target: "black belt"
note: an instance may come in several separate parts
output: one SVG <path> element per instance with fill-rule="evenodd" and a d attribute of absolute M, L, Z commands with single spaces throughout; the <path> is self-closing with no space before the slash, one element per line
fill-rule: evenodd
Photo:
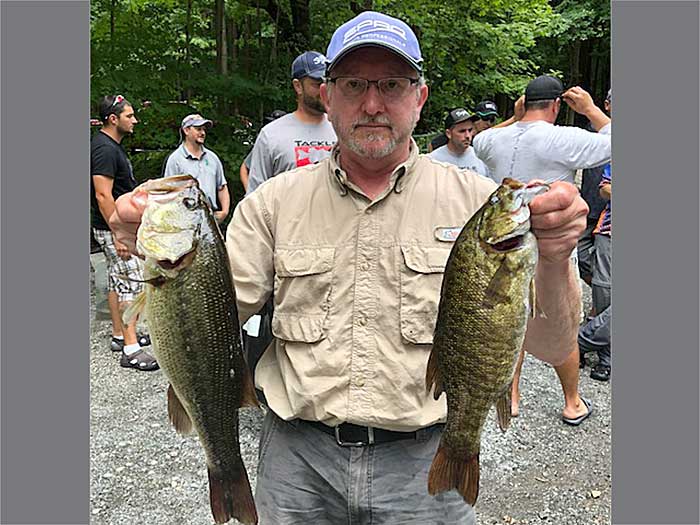
<path fill-rule="evenodd" d="M 361 426 L 349 423 L 343 423 L 337 426 L 332 427 L 317 421 L 299 420 L 329 435 L 334 436 L 338 445 L 344 447 L 358 447 L 395 441 L 416 438 L 416 432 L 400 432 L 371 427 Z"/>

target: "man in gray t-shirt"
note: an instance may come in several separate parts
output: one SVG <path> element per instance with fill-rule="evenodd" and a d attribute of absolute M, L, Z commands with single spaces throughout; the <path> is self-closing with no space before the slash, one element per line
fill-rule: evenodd
<path fill-rule="evenodd" d="M 474 122 L 474 116 L 470 115 L 468 111 L 463 108 L 457 108 L 450 111 L 445 121 L 445 134 L 448 140 L 447 144 L 436 149 L 430 153 L 431 157 L 438 161 L 455 165 L 462 169 L 467 169 L 485 176 L 490 176 L 487 167 L 476 155 L 470 144 L 475 133 Z"/>
<path fill-rule="evenodd" d="M 247 190 L 247 194 L 251 193 L 262 183 L 280 173 L 306 165 L 316 163 L 330 155 L 330 151 L 337 139 L 331 124 L 326 117 L 325 109 L 320 99 L 319 90 L 325 70 L 325 56 L 315 51 L 307 51 L 295 59 L 292 65 L 292 83 L 297 97 L 297 108 L 294 112 L 277 119 L 264 127 L 258 136 L 252 151 Z"/>

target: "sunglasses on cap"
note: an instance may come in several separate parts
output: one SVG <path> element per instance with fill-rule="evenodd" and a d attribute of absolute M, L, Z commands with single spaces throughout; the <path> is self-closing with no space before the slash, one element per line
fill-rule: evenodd
<path fill-rule="evenodd" d="M 116 116 L 115 110 L 118 105 L 126 101 L 125 97 L 121 95 L 116 95 L 109 109 L 103 119 L 104 120 L 106 121 L 109 117 L 110 115 L 115 114 Z"/>

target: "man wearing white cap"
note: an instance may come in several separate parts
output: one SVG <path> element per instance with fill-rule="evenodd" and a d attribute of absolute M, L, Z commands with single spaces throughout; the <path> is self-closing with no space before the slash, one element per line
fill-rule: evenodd
<path fill-rule="evenodd" d="M 319 92 L 339 139 L 328 160 L 276 176 L 238 204 L 226 235 L 240 318 L 245 321 L 273 294 L 275 307 L 272 329 L 276 339 L 263 355 L 255 371 L 256 385 L 264 391 L 269 408 L 263 425 L 255 500 L 262 524 L 305 523 L 332 525 L 341 523 L 474 525 L 474 509 L 454 490 L 431 496 L 427 488 L 428 473 L 442 434 L 447 411 L 445 395 L 436 400 L 426 391 L 425 380 L 444 267 L 453 242 L 436 234 L 447 226 L 461 227 L 497 187 L 493 181 L 420 155 L 412 134 L 429 92 L 422 75 L 422 58 L 417 38 L 406 23 L 383 14 L 367 10 L 336 30 L 328 48 L 326 78 Z M 538 303 L 552 315 L 531 320 L 527 334 L 537 356 L 557 364 L 565 357 L 552 341 L 576 336 L 580 290 L 567 258 L 585 225 L 586 206 L 574 186 L 560 182 L 531 202 L 531 218 L 540 251 L 536 281 Z M 123 198 L 118 207 L 120 217 L 138 216 L 138 199 Z M 119 228 L 117 216 L 113 223 L 133 247 L 134 222 Z"/>
<path fill-rule="evenodd" d="M 188 174 L 197 179 L 199 186 L 208 198 L 217 221 L 222 222 L 227 216 L 229 212 L 230 200 L 222 163 L 216 154 L 204 146 L 207 132 L 213 125 L 212 121 L 204 118 L 198 114 L 189 114 L 182 121 L 180 131 L 183 140 L 179 147 L 168 157 L 164 170 L 163 176 L 167 177 Z"/>

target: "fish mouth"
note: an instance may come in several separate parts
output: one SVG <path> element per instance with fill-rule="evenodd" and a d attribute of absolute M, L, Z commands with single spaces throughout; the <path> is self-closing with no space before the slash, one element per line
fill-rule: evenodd
<path fill-rule="evenodd" d="M 498 242 L 491 244 L 494 249 L 499 252 L 506 252 L 510 251 L 515 250 L 523 246 L 525 237 L 525 234 L 521 234 L 510 237 Z"/>
<path fill-rule="evenodd" d="M 195 251 L 194 247 L 192 250 L 184 254 L 174 261 L 166 259 L 156 261 L 157 265 L 163 269 L 167 271 L 176 271 L 185 267 L 189 265 L 194 257 L 196 249 Z"/>

